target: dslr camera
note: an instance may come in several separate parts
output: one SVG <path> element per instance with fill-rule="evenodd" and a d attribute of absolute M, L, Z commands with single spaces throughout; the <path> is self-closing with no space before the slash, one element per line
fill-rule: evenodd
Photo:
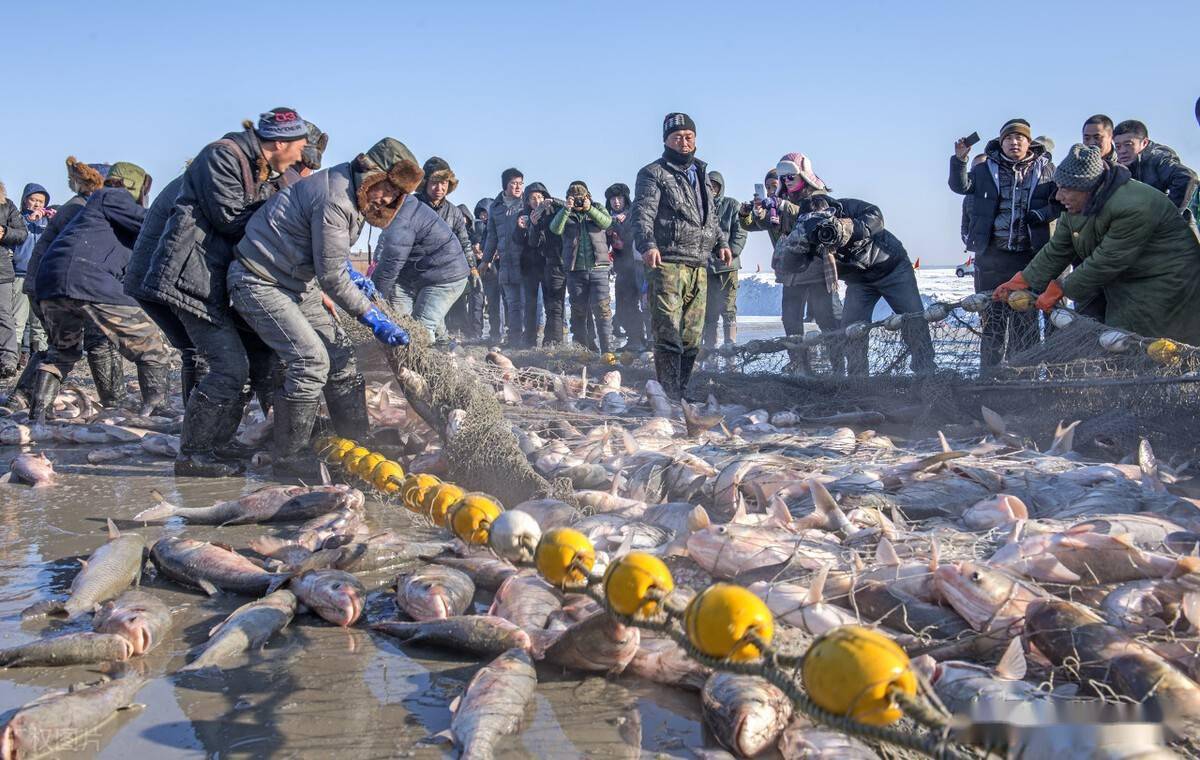
<path fill-rule="evenodd" d="M 814 246 L 829 247 L 836 247 L 840 241 L 841 233 L 841 228 L 836 218 L 829 218 L 816 225 L 810 232 L 810 241 Z"/>
<path fill-rule="evenodd" d="M 584 209 L 586 202 L 586 197 L 577 195 L 572 197 L 571 201 L 571 205 L 573 209 L 582 211 Z"/>

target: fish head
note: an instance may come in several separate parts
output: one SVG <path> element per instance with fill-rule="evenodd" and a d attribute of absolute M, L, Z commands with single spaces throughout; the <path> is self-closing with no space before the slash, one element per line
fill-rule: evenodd
<path fill-rule="evenodd" d="M 340 571 L 319 571 L 309 574 L 315 577 L 309 586 L 310 590 L 307 601 L 322 618 L 338 626 L 347 627 L 354 624 L 360 617 L 365 605 L 366 591 L 362 584 L 351 574 Z"/>
<path fill-rule="evenodd" d="M 1000 611 L 1013 595 L 1016 580 L 1005 573 L 975 562 L 962 562 L 955 564 L 941 564 L 934 572 L 934 582 L 938 595 L 977 630 L 982 630 Z"/>
<path fill-rule="evenodd" d="M 1021 499 L 1015 496 L 1004 494 L 997 494 L 975 504 L 964 511 L 962 519 L 966 526 L 974 530 L 986 530 L 1008 524 L 1016 520 L 1028 518 L 1028 509 Z"/>
<path fill-rule="evenodd" d="M 103 624 L 96 626 L 97 632 L 115 634 L 121 636 L 130 646 L 130 656 L 141 656 L 150 651 L 157 643 L 154 639 L 151 625 L 145 616 L 143 610 L 133 608 L 131 609 L 116 609 L 106 616 Z"/>

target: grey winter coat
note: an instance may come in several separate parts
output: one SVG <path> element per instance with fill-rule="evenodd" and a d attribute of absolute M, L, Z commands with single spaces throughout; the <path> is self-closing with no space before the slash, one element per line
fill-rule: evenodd
<path fill-rule="evenodd" d="M 0 206 L 0 225 L 3 229 L 3 233 L 0 237 L 0 284 L 12 283 L 15 279 L 14 264 L 14 251 L 29 236 L 25 221 L 16 205 L 10 199 L 4 198 Z"/>
<path fill-rule="evenodd" d="M 517 231 L 517 218 L 525 213 L 523 201 L 518 198 L 507 204 L 508 199 L 502 193 L 496 197 L 489 208 L 487 227 L 483 249 L 485 262 L 494 267 L 499 266 L 499 274 L 501 282 L 521 282 L 520 256 L 522 248 L 514 238 Z"/>
<path fill-rule="evenodd" d="M 146 213 L 141 230 L 134 245 L 125 271 L 124 286 L 125 293 L 134 299 L 150 301 L 157 301 L 142 285 L 150 264 L 151 257 L 157 247 L 171 213 L 184 180 L 184 175 L 180 175 L 165 186 Z"/>
<path fill-rule="evenodd" d="M 434 206 L 426 197 L 422 191 L 415 196 L 436 212 L 439 217 L 450 227 L 452 232 L 462 247 L 464 258 L 469 268 L 474 267 L 471 234 L 468 228 L 468 223 L 461 210 L 454 204 L 444 198 L 440 206 Z"/>
<path fill-rule="evenodd" d="M 36 298 L 36 284 L 37 274 L 42 256 L 56 238 L 75 216 L 82 211 L 87 202 L 87 196 L 76 194 L 60 207 L 55 216 L 51 219 L 33 251 L 27 266 L 24 284 L 22 289 L 24 293 L 32 298 Z"/>
<path fill-rule="evenodd" d="M 1132 178 L 1166 193 L 1171 201 L 1181 210 L 1187 208 L 1197 187 L 1197 175 L 1193 170 L 1181 163 L 1178 154 L 1170 147 L 1150 141 L 1146 147 L 1129 167 Z"/>
<path fill-rule="evenodd" d="M 651 249 L 658 249 L 663 263 L 679 263 L 699 267 L 706 266 L 710 258 L 725 243 L 720 238 L 716 206 L 707 182 L 707 165 L 698 159 L 694 161 L 699 180 L 700 199 L 696 198 L 696 189 L 687 177 L 687 168 L 662 157 L 642 168 L 637 175 L 633 210 L 636 249 L 643 253 Z"/>
<path fill-rule="evenodd" d="M 722 262 L 716 251 L 709 261 L 709 272 L 721 273 L 740 270 L 740 255 L 746 243 L 748 232 L 739 224 L 740 202 L 724 194 L 725 181 L 718 171 L 712 171 L 708 173 L 709 183 L 716 185 L 715 196 L 717 215 L 720 232 L 720 240 L 730 248 L 732 255 L 729 265 Z"/>
<path fill-rule="evenodd" d="M 352 316 L 360 317 L 371 308 L 371 303 L 353 282 L 346 270 L 351 245 L 359 236 L 365 223 L 364 216 L 357 210 L 351 164 L 344 163 L 316 173 L 276 194 L 256 212 L 245 227 L 245 234 L 236 250 L 237 258 L 250 273 L 299 296 L 315 285 Z"/>
<path fill-rule="evenodd" d="M 242 237 L 248 221 L 265 200 L 279 188 L 268 180 L 268 170 L 257 138 L 249 129 L 239 133 L 232 133 L 202 149 L 185 171 L 183 183 L 142 282 L 143 296 L 184 311 L 217 325 L 229 318 L 230 310 L 226 281 L 227 270 L 234 257 L 234 247 Z M 226 141 L 232 141 L 238 148 L 230 147 Z"/>
<path fill-rule="evenodd" d="M 464 280 L 469 275 L 469 267 L 464 257 L 461 243 L 450 227 L 433 208 L 413 198 L 406 198 L 394 219 L 380 236 L 376 250 L 377 264 L 371 278 L 384 299 L 391 302 L 395 285 L 400 282 L 416 290 L 433 285 L 441 285 Z"/>

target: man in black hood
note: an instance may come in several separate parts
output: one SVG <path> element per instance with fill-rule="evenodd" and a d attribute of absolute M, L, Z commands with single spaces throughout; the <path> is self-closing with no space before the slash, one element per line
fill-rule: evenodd
<path fill-rule="evenodd" d="M 524 281 L 524 300 L 526 305 L 524 333 L 526 347 L 536 347 L 538 326 L 538 299 L 540 291 L 545 317 L 543 345 L 560 344 L 563 339 L 566 278 L 560 255 L 561 241 L 559 236 L 550 231 L 550 222 L 561 203 L 556 201 L 541 182 L 533 182 L 525 186 L 523 193 L 524 213 L 518 217 L 514 240 L 515 247 L 519 250 Z"/>
<path fill-rule="evenodd" d="M 614 183 L 605 190 L 606 207 L 612 218 L 612 223 L 607 232 L 616 280 L 615 287 L 615 297 L 614 324 L 624 331 L 627 341 L 624 348 L 629 351 L 640 353 L 646 349 L 646 336 L 649 316 L 644 305 L 644 293 L 646 289 L 645 267 L 637 250 L 634 235 L 634 218 L 629 187 L 623 183 Z"/>
<path fill-rule="evenodd" d="M 720 236 L 715 202 L 707 183 L 707 164 L 696 158 L 696 124 L 687 114 L 675 112 L 665 116 L 662 131 L 664 150 L 662 157 L 642 168 L 637 175 L 635 206 L 635 243 L 649 272 L 654 350 L 657 377 L 668 397 L 678 399 L 685 394 L 701 344 L 707 293 L 707 265 L 711 255 L 728 264 L 733 254 Z"/>
<path fill-rule="evenodd" d="M 490 265 L 483 248 L 486 243 L 491 206 L 494 201 L 490 198 L 484 198 L 479 200 L 474 209 L 475 251 L 481 284 L 481 291 L 488 322 L 488 338 L 492 344 L 498 344 L 502 336 L 502 290 L 499 283 L 498 270 Z M 482 325 L 479 331 L 482 337 Z"/>

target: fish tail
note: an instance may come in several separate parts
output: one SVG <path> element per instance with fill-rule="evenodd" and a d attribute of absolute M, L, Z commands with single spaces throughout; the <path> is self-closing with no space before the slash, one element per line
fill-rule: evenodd
<path fill-rule="evenodd" d="M 134 515 L 133 520 L 143 522 L 168 518 L 176 513 L 177 507 L 165 501 L 161 501 L 157 504 Z"/>

